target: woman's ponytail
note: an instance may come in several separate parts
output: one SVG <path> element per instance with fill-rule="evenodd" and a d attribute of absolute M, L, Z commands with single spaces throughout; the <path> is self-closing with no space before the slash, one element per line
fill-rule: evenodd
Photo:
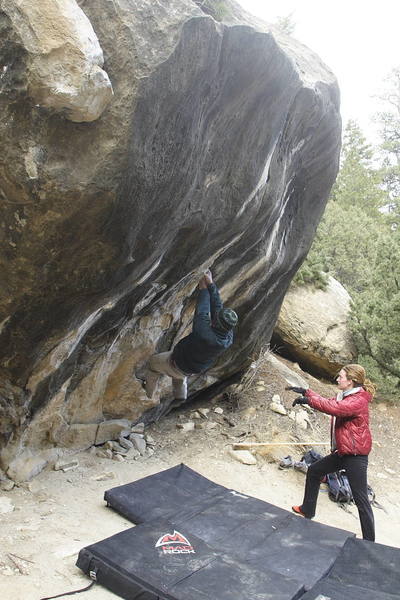
<path fill-rule="evenodd" d="M 364 382 L 362 385 L 362 387 L 372 395 L 373 398 L 375 394 L 377 388 L 376 386 L 372 381 L 367 378 L 365 378 Z"/>

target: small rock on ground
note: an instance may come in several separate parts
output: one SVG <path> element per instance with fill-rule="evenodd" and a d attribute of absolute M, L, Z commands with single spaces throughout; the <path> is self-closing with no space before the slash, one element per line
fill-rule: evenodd
<path fill-rule="evenodd" d="M 185 432 L 194 430 L 195 426 L 194 422 L 190 421 L 189 422 L 181 423 L 177 423 L 177 429 L 178 427 L 181 431 Z"/>
<path fill-rule="evenodd" d="M 207 416 L 210 411 L 210 409 L 208 408 L 199 408 L 197 412 L 200 413 L 203 417 L 207 417 Z"/>
<path fill-rule="evenodd" d="M 244 464 L 249 465 L 253 465 L 257 464 L 257 461 L 255 457 L 247 450 L 236 450 L 236 451 L 231 449 L 229 452 L 232 457 L 236 460 Z"/>
<path fill-rule="evenodd" d="M 0 514 L 4 514 L 9 513 L 13 511 L 15 507 L 10 498 L 4 496 L 0 496 Z"/>
<path fill-rule="evenodd" d="M 143 434 L 145 428 L 144 423 L 141 422 L 137 424 L 132 426 L 131 428 L 131 432 L 134 433 Z"/>
<path fill-rule="evenodd" d="M 137 449 L 142 456 L 144 455 L 146 448 L 146 442 L 141 434 L 135 433 L 130 434 L 130 439 L 133 444 L 133 447 Z"/>
<path fill-rule="evenodd" d="M 287 412 L 284 406 L 279 402 L 271 402 L 269 406 L 270 410 L 272 410 L 272 411 L 282 415 L 285 416 L 287 415 Z"/>
<path fill-rule="evenodd" d="M 104 481 L 108 479 L 112 479 L 116 477 L 115 476 L 114 472 L 110 471 L 109 472 L 105 472 L 99 475 L 92 478 L 92 480 L 99 481 Z"/>

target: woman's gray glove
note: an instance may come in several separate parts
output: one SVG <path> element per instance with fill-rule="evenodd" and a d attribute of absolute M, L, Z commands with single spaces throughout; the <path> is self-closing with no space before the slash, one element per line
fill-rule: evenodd
<path fill-rule="evenodd" d="M 303 396 L 307 390 L 306 389 L 306 388 L 299 387 L 293 386 L 289 386 L 284 389 L 295 392 L 302 395 Z"/>
<path fill-rule="evenodd" d="M 292 404 L 293 407 L 299 404 L 303 405 L 305 404 L 309 404 L 309 402 L 307 398 L 303 396 L 300 396 L 294 400 Z"/>

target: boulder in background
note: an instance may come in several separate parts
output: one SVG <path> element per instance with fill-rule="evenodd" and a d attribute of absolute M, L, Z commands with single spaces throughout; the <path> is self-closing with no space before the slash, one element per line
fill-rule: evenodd
<path fill-rule="evenodd" d="M 278 347 L 283 344 L 285 351 L 289 353 L 291 357 L 307 367 L 313 372 L 333 377 L 344 364 L 354 362 L 357 354 L 348 323 L 351 298 L 343 286 L 331 276 L 326 290 L 317 289 L 312 286 L 299 286 L 291 287 L 284 300 L 274 332 L 274 342 Z"/>

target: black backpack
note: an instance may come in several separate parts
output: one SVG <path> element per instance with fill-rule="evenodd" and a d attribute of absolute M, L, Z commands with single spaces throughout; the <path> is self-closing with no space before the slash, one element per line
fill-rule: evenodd
<path fill-rule="evenodd" d="M 332 501 L 345 504 L 350 504 L 353 500 L 353 496 L 351 488 L 346 474 L 344 470 L 341 470 L 336 472 L 328 474 L 326 477 L 326 482 L 328 486 L 328 493 L 329 497 Z"/>

